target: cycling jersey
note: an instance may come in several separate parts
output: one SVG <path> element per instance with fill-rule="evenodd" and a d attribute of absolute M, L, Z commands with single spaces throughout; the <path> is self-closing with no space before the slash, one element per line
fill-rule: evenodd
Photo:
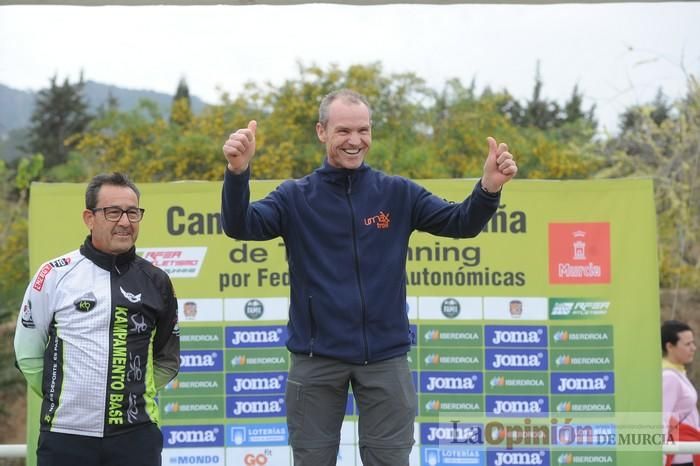
<path fill-rule="evenodd" d="M 177 303 L 171 282 L 167 274 L 135 254 L 135 249 L 119 255 L 106 254 L 94 248 L 89 235 L 80 249 L 43 264 L 27 288 L 18 319 L 15 340 L 17 364 L 24 374 L 31 388 L 43 398 L 40 418 L 41 430 L 97 437 L 112 436 L 159 420 L 155 397 L 158 389 L 175 377 L 179 368 L 179 329 L 177 323 Z"/>

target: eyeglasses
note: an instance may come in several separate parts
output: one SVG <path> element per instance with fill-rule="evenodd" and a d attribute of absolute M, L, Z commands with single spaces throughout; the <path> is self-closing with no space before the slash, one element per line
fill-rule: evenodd
<path fill-rule="evenodd" d="M 108 206 L 108 207 L 89 209 L 94 213 L 98 211 L 102 211 L 106 220 L 109 221 L 116 222 L 120 221 L 125 212 L 130 223 L 137 223 L 142 220 L 145 209 L 141 208 L 130 208 L 125 210 L 117 206 Z"/>

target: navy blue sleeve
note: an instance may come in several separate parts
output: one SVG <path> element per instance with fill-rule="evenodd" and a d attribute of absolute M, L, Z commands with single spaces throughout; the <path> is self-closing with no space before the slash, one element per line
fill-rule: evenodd
<path fill-rule="evenodd" d="M 432 194 L 423 188 L 412 183 L 418 191 L 413 213 L 414 225 L 415 229 L 440 236 L 459 238 L 465 238 L 476 237 L 498 208 L 500 194 L 490 194 L 483 191 L 479 180 L 470 195 L 462 203 L 450 203 Z"/>
<path fill-rule="evenodd" d="M 224 178 L 222 193 L 221 222 L 224 231 L 227 236 L 241 240 L 268 240 L 282 235 L 283 229 L 282 198 L 281 187 L 271 193 L 264 199 L 251 203 L 249 183 L 250 177 L 250 167 L 240 175 L 235 175 L 227 169 Z"/>

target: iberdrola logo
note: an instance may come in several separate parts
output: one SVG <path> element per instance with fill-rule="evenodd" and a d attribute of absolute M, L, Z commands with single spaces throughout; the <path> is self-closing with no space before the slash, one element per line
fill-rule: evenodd
<path fill-rule="evenodd" d="M 175 390 L 179 388 L 180 382 L 179 383 L 178 379 L 174 379 L 167 384 L 166 383 L 165 389 L 168 390 Z"/>
<path fill-rule="evenodd" d="M 559 355 L 561 356 L 557 357 L 555 362 L 557 366 L 566 365 L 570 365 L 571 363 L 571 357 L 568 355 Z"/>
<path fill-rule="evenodd" d="M 175 402 L 166 404 L 164 409 L 165 413 L 175 413 L 179 412 L 180 408 L 179 404 L 178 402 Z"/>
<path fill-rule="evenodd" d="M 241 366 L 246 365 L 246 356 L 244 355 L 239 355 L 232 358 L 231 363 L 234 366 Z"/>
<path fill-rule="evenodd" d="M 440 360 L 440 358 L 439 354 L 428 354 L 425 359 L 425 363 L 428 365 L 435 364 L 439 364 Z"/>
<path fill-rule="evenodd" d="M 440 410 L 441 402 L 438 400 L 430 400 L 426 403 L 425 407 L 427 411 L 438 411 Z"/>
<path fill-rule="evenodd" d="M 567 402 L 562 402 L 558 404 L 556 408 L 557 412 L 571 412 L 572 407 L 571 402 L 565 401 Z"/>
<path fill-rule="evenodd" d="M 565 330 L 561 331 L 559 331 L 554 334 L 554 341 L 558 341 L 565 342 L 569 340 L 569 332 Z"/>
<path fill-rule="evenodd" d="M 426 332 L 425 336 L 425 340 L 428 341 L 436 341 L 440 339 L 440 334 L 439 330 L 430 330 Z"/>
<path fill-rule="evenodd" d="M 491 387 L 500 387 L 505 386 L 505 377 L 503 376 L 496 376 L 491 379 L 490 384 Z"/>
<path fill-rule="evenodd" d="M 569 453 L 563 453 L 565 454 L 561 454 L 558 458 L 558 464 L 573 464 L 573 454 Z"/>

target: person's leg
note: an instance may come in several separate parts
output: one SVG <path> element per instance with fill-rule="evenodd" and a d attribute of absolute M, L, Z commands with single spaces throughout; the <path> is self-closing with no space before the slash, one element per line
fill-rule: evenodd
<path fill-rule="evenodd" d="M 100 466 L 160 466 L 163 441 L 162 433 L 156 424 L 146 424 L 145 426 L 122 434 L 103 438 L 101 456 L 101 461 Z"/>
<path fill-rule="evenodd" d="M 346 408 L 349 378 L 349 365 L 331 359 L 292 354 L 285 396 L 287 412 L 287 421 L 289 433 L 289 442 L 293 449 L 294 466 L 336 466 L 340 440 L 340 432 Z"/>
<path fill-rule="evenodd" d="M 100 466 L 100 446 L 101 438 L 43 431 L 39 434 L 37 453 L 37 466 Z"/>
<path fill-rule="evenodd" d="M 359 444 L 361 460 L 364 466 L 408 466 L 410 453 L 414 442 L 414 423 L 417 406 L 416 394 L 406 356 L 403 356 L 365 366 L 358 366 L 353 370 L 352 381 L 353 393 L 359 409 Z"/>

